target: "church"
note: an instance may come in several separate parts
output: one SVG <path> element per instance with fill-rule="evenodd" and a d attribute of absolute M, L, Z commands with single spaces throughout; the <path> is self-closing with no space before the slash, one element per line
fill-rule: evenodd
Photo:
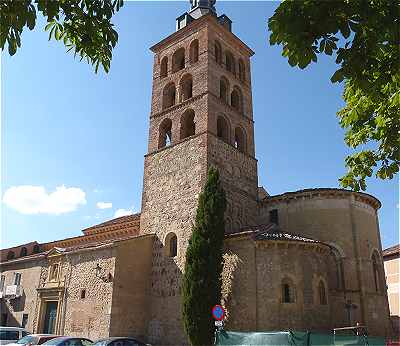
<path fill-rule="evenodd" d="M 110 336 L 133 336 L 155 345 L 172 345 L 187 344 L 181 317 L 181 283 L 186 251 L 196 211 L 198 199 L 206 180 L 208 167 L 218 167 L 227 198 L 225 252 L 237 258 L 230 295 L 225 302 L 229 315 L 224 328 L 239 331 L 299 330 L 326 331 L 358 323 L 367 326 L 370 335 L 390 335 L 389 313 L 378 218 L 379 200 L 369 194 L 334 188 L 313 188 L 270 196 L 258 183 L 252 100 L 251 56 L 255 53 L 232 32 L 232 22 L 227 15 L 217 15 L 214 0 L 192 0 L 190 10 L 176 19 L 176 31 L 150 48 L 154 55 L 152 96 L 147 154 L 145 155 L 141 213 L 122 217 L 84 229 L 81 236 L 44 243 L 33 242 L 0 251 L 1 277 L 0 285 L 1 325 L 26 327 L 31 332 L 84 336 L 94 340 Z"/>

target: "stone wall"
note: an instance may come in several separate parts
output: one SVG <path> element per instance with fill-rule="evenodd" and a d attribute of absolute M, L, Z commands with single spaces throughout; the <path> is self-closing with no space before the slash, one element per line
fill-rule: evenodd
<path fill-rule="evenodd" d="M 150 305 L 152 250 L 154 239 L 152 234 L 147 236 L 140 236 L 136 238 L 122 242 L 118 242 L 115 249 L 116 260 L 115 261 L 115 268 L 114 287 L 112 299 L 110 336 L 131 336 L 143 341 L 147 341 L 147 327 L 149 314 L 148 313 Z"/>
<path fill-rule="evenodd" d="M 39 284 L 41 269 L 44 264 L 44 260 L 39 258 L 35 261 L 23 261 L 18 263 L 8 264 L 2 263 L 1 270 L 1 275 L 5 275 L 5 287 L 14 284 L 15 273 L 21 273 L 21 283 L 23 290 L 22 297 L 11 299 L 1 299 L 1 314 L 8 314 L 7 326 L 12 326 L 21 327 L 23 317 L 24 313 L 28 315 L 28 319 L 25 328 L 29 331 L 34 332 L 34 323 L 36 315 L 37 299 L 37 293 L 36 289 Z"/>
<path fill-rule="evenodd" d="M 228 239 L 225 243 L 226 249 L 238 255 L 241 261 L 234 275 L 234 281 L 232 295 L 228 305 L 230 316 L 226 327 L 231 330 L 250 331 L 293 330 L 305 330 L 326 331 L 332 328 L 331 317 L 331 310 L 334 303 L 327 288 L 333 285 L 328 275 L 330 268 L 328 247 L 319 245 L 290 242 L 254 241 L 248 238 L 242 237 Z M 291 303 L 282 303 L 282 280 L 290 278 L 294 284 L 295 302 Z M 318 286 L 320 279 L 325 283 L 327 291 L 327 305 L 321 305 L 319 300 Z"/>
<path fill-rule="evenodd" d="M 389 335 L 390 329 L 386 289 L 383 281 L 384 275 L 382 259 L 379 260 L 379 271 L 380 289 L 376 291 L 374 282 L 371 257 L 374 252 L 381 253 L 381 246 L 376 209 L 379 205 L 378 201 L 369 195 L 353 193 L 349 191 L 334 189 L 317 189 L 309 191 L 300 191 L 296 193 L 289 193 L 268 198 L 263 201 L 260 211 L 260 222 L 269 222 L 269 210 L 277 209 L 279 217 L 279 226 L 285 231 L 326 242 L 336 249 L 341 258 L 344 278 L 344 289 L 337 292 L 344 292 L 346 297 L 355 307 L 351 312 L 352 325 L 358 322 L 367 324 L 371 335 Z M 336 318 L 334 325 L 343 325 L 343 314 L 347 315 L 344 303 L 339 301 L 335 306 L 336 312 L 332 315 Z"/>

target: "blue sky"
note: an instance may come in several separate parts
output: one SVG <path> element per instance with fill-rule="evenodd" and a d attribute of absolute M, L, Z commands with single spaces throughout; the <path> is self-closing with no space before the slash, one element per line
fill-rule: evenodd
<path fill-rule="evenodd" d="M 175 31 L 175 18 L 189 9 L 189 2 L 127 2 L 114 19 L 120 42 L 115 50 L 110 73 L 94 74 L 92 67 L 68 54 L 59 42 L 48 42 L 43 20 L 39 21 L 34 31 L 23 31 L 22 47 L 13 58 L 2 53 L 1 76 L 1 165 L 2 169 L 1 248 L 35 240 L 43 242 L 79 235 L 83 228 L 131 211 L 140 211 L 143 170 L 143 157 L 146 152 L 150 106 L 153 57 L 148 48 Z M 271 195 L 310 187 L 338 187 L 338 178 L 344 174 L 344 156 L 350 152 L 343 142 L 344 131 L 339 127 L 336 112 L 343 104 L 341 96 L 343 86 L 330 84 L 329 78 L 336 69 L 332 59 L 322 58 L 315 64 L 303 71 L 290 67 L 281 54 L 281 47 L 269 47 L 266 22 L 279 3 L 273 2 L 219 2 L 217 8 L 219 14 L 226 13 L 233 21 L 233 31 L 257 53 L 252 59 L 252 74 L 256 145 L 256 155 L 259 161 L 259 184 L 264 186 Z M 379 213 L 383 246 L 387 247 L 398 242 L 398 217 L 399 182 L 397 177 L 391 181 L 369 180 L 367 192 L 379 198 L 383 205 Z"/>

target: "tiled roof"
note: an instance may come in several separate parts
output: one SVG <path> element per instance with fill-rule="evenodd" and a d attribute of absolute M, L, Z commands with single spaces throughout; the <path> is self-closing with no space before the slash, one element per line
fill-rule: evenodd
<path fill-rule="evenodd" d="M 282 230 L 275 224 L 271 223 L 269 224 L 265 224 L 253 226 L 246 227 L 237 232 L 227 234 L 226 237 L 233 237 L 243 235 L 248 235 L 256 241 L 267 240 L 272 240 L 293 241 L 309 243 L 317 243 L 324 244 L 317 240 L 301 236 L 301 235 L 289 233 Z"/>
<path fill-rule="evenodd" d="M 140 213 L 136 213 L 138 214 L 129 215 L 116 218 L 102 223 L 97 225 L 95 225 L 85 229 L 82 231 L 85 235 L 98 233 L 107 230 L 111 230 L 118 229 L 118 228 L 130 226 L 135 227 L 139 227 L 140 219 Z"/>
<path fill-rule="evenodd" d="M 383 257 L 395 256 L 400 257 L 400 244 L 398 244 L 383 250 Z"/>

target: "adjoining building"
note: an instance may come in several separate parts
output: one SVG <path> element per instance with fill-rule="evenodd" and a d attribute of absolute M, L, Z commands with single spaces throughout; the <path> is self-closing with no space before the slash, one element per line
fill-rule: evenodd
<path fill-rule="evenodd" d="M 227 303 L 229 318 L 226 327 L 232 330 L 255 331 L 290 329 L 324 331 L 360 323 L 367 326 L 371 335 L 389 335 L 391 331 L 377 210 L 382 206 L 376 198 L 368 194 L 332 188 L 315 188 L 269 196 L 258 184 L 257 160 L 255 155 L 250 58 L 255 53 L 232 32 L 232 21 L 225 15 L 217 16 L 213 0 L 191 0 L 191 11 L 177 18 L 177 31 L 150 48 L 154 54 L 153 83 L 148 148 L 144 161 L 144 175 L 141 213 L 116 219 L 84 230 L 83 236 L 42 244 L 33 243 L 1 251 L 2 289 L 1 310 L 3 323 L 25 326 L 32 331 L 87 336 L 94 339 L 107 336 L 133 335 L 151 343 L 167 345 L 187 344 L 181 317 L 181 283 L 186 251 L 197 207 L 198 197 L 205 183 L 208 169 L 212 166 L 218 167 L 227 197 L 225 249 L 239 258 L 230 298 Z"/>
<path fill-rule="evenodd" d="M 384 266 L 386 277 L 387 292 L 389 301 L 390 317 L 393 330 L 395 335 L 400 336 L 400 245 L 398 244 L 383 250 L 383 256 Z"/>

